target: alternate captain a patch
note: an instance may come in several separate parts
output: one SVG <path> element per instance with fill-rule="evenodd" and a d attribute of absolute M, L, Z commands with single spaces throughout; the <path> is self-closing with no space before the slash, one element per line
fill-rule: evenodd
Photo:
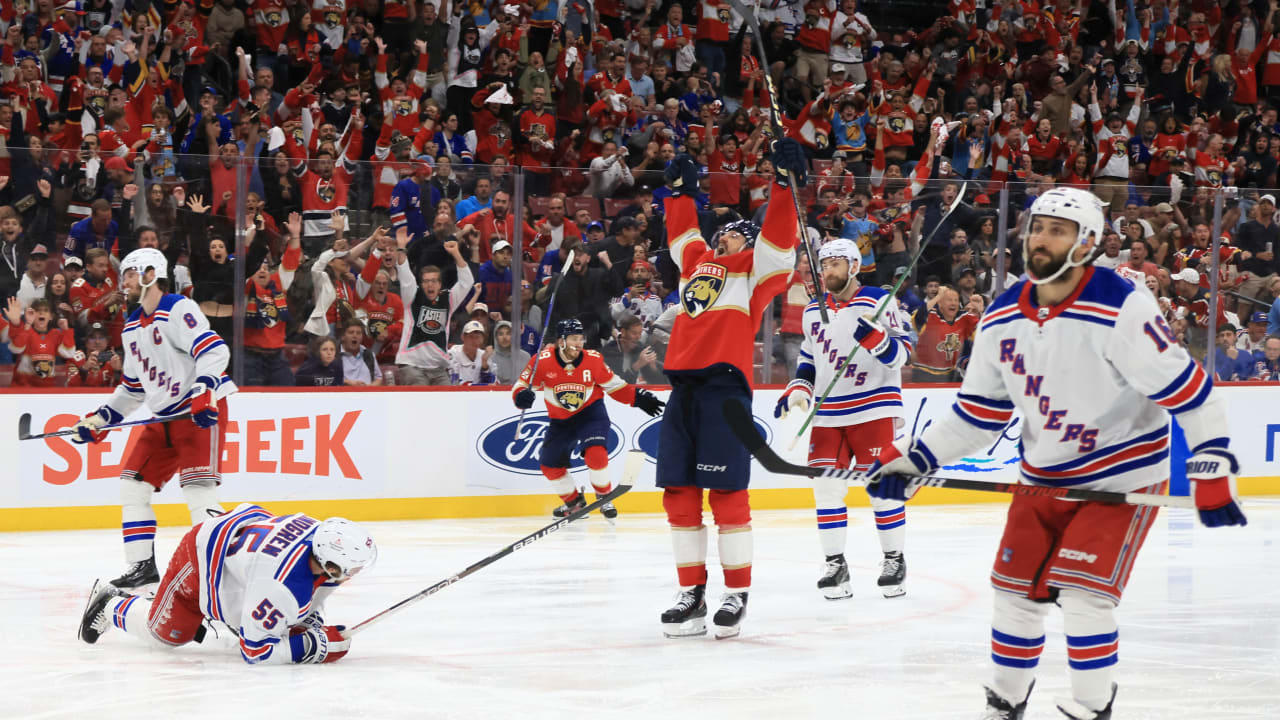
<path fill-rule="evenodd" d="M 696 317 L 713 306 L 723 290 L 727 274 L 727 270 L 724 266 L 713 263 L 704 263 L 697 266 L 694 273 L 685 285 L 681 293 L 681 299 L 684 310 L 691 317 Z"/>
<path fill-rule="evenodd" d="M 557 402 L 561 407 L 570 412 L 575 412 L 581 408 L 585 402 L 588 396 L 587 388 L 584 385 L 575 383 L 567 383 L 554 386 L 554 394 Z"/>

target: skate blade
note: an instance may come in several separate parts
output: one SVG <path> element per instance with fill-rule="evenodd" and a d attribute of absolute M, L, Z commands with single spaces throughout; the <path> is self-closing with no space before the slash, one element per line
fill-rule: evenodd
<path fill-rule="evenodd" d="M 880 590 L 885 598 L 892 598 L 905 596 L 906 592 L 904 587 L 901 585 L 890 585 L 888 586 L 880 586 Z"/>
<path fill-rule="evenodd" d="M 714 637 L 718 640 L 728 639 L 736 637 L 740 634 L 740 625 L 726 626 L 715 625 Z"/>
<path fill-rule="evenodd" d="M 853 595 L 850 583 L 844 583 L 838 586 L 819 588 L 826 600 L 838 600 L 851 598 Z"/>
<path fill-rule="evenodd" d="M 667 638 L 674 639 L 703 636 L 707 634 L 705 618 L 699 618 L 687 621 L 683 623 L 663 623 L 663 633 Z"/>

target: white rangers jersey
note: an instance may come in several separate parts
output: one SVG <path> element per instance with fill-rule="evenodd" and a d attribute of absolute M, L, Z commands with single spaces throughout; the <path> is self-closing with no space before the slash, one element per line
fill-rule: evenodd
<path fill-rule="evenodd" d="M 1153 298 L 1112 271 L 1090 267 L 1074 293 L 1057 306 L 1037 307 L 1034 286 L 1025 279 L 1001 294 L 981 320 L 967 372 L 951 412 L 925 430 L 908 451 L 943 464 L 992 439 L 1008 425 L 1016 412 L 1023 417 L 1020 445 L 1022 478 L 1033 484 L 1128 492 L 1165 481 L 1169 476 L 1169 412 L 1177 417 L 1193 454 L 1209 447 L 1227 448 L 1227 423 L 1208 374 L 1176 341 Z"/>
<path fill-rule="evenodd" d="M 144 315 L 140 305 L 130 313 L 121 335 L 124 354 L 122 379 L 106 405 L 126 417 L 142 403 L 158 416 L 177 414 L 189 409 L 191 401 L 190 388 L 198 379 L 213 389 L 218 400 L 236 391 L 236 385 L 224 374 L 231 354 L 219 336 L 211 330 L 207 320 L 195 302 L 181 295 L 166 294 L 151 315 Z"/>
<path fill-rule="evenodd" d="M 276 664 L 298 662 L 304 655 L 302 639 L 289 632 L 313 611 L 318 618 L 323 602 L 339 584 L 323 576 L 317 576 L 310 570 L 311 542 L 319 521 L 301 513 L 275 517 L 259 506 L 245 503 L 223 516 L 203 522 L 197 531 L 196 542 L 200 609 L 205 617 L 222 622 L 238 631 L 241 654 L 246 662 Z"/>
<path fill-rule="evenodd" d="M 887 363 L 861 348 L 852 358 L 814 418 L 814 426 L 831 427 L 848 426 L 882 418 L 904 418 L 901 390 L 901 370 L 912 350 L 909 332 L 902 323 L 897 301 L 879 287 L 861 286 L 847 303 L 839 304 L 828 294 L 809 303 L 803 311 L 802 321 L 804 337 L 797 366 L 797 378 L 812 383 L 817 396 L 828 387 L 836 370 L 857 344 L 854 334 L 859 316 L 873 316 L 886 297 L 889 305 L 879 318 L 892 343 Z M 830 323 L 823 325 L 819 301 L 827 304 Z"/>

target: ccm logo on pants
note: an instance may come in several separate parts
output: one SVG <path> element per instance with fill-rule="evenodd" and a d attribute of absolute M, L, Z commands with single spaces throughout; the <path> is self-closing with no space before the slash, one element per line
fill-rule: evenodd
<path fill-rule="evenodd" d="M 723 465 L 712 465 L 699 463 L 695 466 L 698 471 L 711 472 L 724 472 L 727 470 L 727 466 Z"/>
<path fill-rule="evenodd" d="M 1092 554 L 1077 550 L 1061 548 L 1057 556 L 1064 559 L 1083 561 L 1091 564 L 1095 562 L 1097 558 L 1097 554 Z"/>

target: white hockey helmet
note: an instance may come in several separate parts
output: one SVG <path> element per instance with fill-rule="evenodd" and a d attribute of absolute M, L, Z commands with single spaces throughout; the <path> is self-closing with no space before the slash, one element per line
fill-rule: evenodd
<path fill-rule="evenodd" d="M 850 276 L 859 273 L 862 257 L 856 243 L 852 240 L 843 238 L 836 238 L 823 243 L 818 251 L 819 266 L 825 258 L 844 258 L 848 261 L 850 268 Z"/>
<path fill-rule="evenodd" d="M 377 548 L 371 535 L 360 526 L 345 518 L 335 517 L 324 520 L 317 528 L 312 540 L 312 551 L 318 563 L 333 579 L 347 579 L 373 565 L 377 557 Z M 331 563 L 339 574 L 335 576 L 330 567 Z"/>
<path fill-rule="evenodd" d="M 160 250 L 153 248 L 138 248 L 129 253 L 120 264 L 119 273 L 122 278 L 130 270 L 136 271 L 139 276 L 139 281 L 144 289 L 153 284 L 156 279 L 168 278 L 168 260 Z M 148 269 L 153 269 L 155 273 L 152 283 L 144 283 L 145 274 Z"/>
<path fill-rule="evenodd" d="M 1029 217 L 1032 224 L 1037 216 L 1053 217 L 1074 222 L 1077 227 L 1077 240 L 1062 266 L 1047 278 L 1037 278 L 1030 272 L 1027 237 L 1031 226 L 1023 238 L 1023 259 L 1029 280 L 1036 285 L 1054 281 L 1069 269 L 1087 264 L 1093 257 L 1093 253 L 1085 253 L 1081 259 L 1075 259 L 1077 249 L 1091 240 L 1100 241 L 1105 227 L 1105 221 L 1102 202 L 1092 193 L 1086 190 L 1070 187 L 1055 187 L 1041 194 L 1031 206 Z"/>

